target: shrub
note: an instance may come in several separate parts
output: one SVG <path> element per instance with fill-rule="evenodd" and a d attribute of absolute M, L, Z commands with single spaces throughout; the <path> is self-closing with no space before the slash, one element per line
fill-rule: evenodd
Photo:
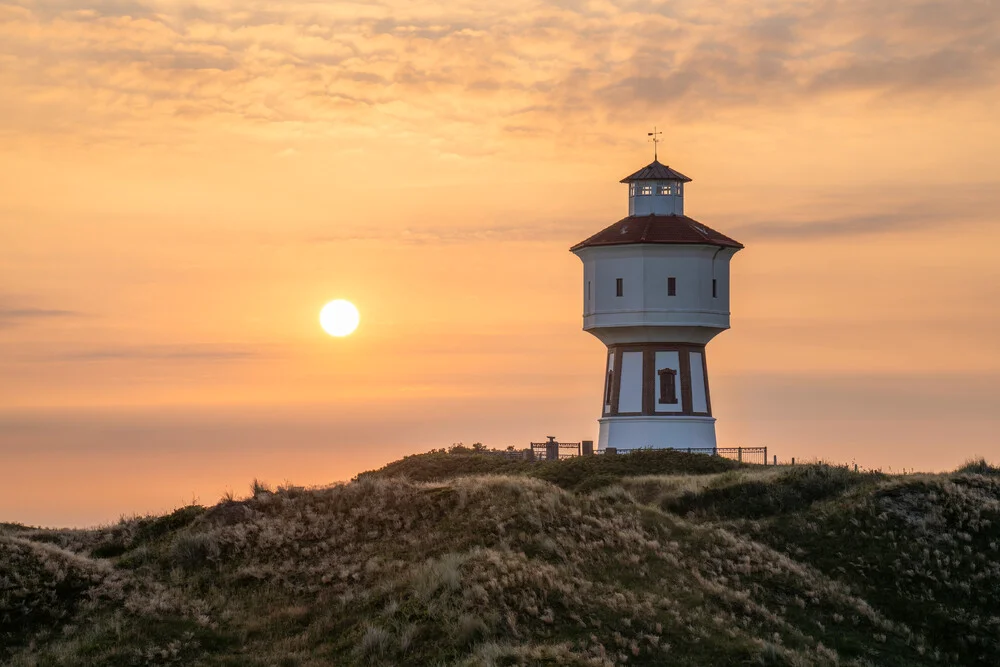
<path fill-rule="evenodd" d="M 358 647 L 358 653 L 365 659 L 380 658 L 386 655 L 392 642 L 392 637 L 388 630 L 378 626 L 370 625 L 365 629 Z"/>
<path fill-rule="evenodd" d="M 414 591 L 419 599 L 429 599 L 440 590 L 448 592 L 458 590 L 461 586 L 461 567 L 465 558 L 460 554 L 448 553 L 437 559 L 430 559 L 416 569 L 412 577 Z"/>
<path fill-rule="evenodd" d="M 269 495 L 274 492 L 271 486 L 265 482 L 258 479 L 254 478 L 250 486 L 251 497 L 256 498 L 262 495 Z"/>
<path fill-rule="evenodd" d="M 220 552 L 219 544 L 213 536 L 202 533 L 189 533 L 178 536 L 173 543 L 171 551 L 171 560 L 184 569 L 189 570 L 200 568 L 218 559 Z"/>
<path fill-rule="evenodd" d="M 529 462 L 473 451 L 466 447 L 453 447 L 451 453 L 438 451 L 405 457 L 380 469 L 359 474 L 355 479 L 405 477 L 415 481 L 438 481 L 471 475 L 512 475 L 536 477 L 568 490 L 592 490 L 619 478 L 655 474 L 711 474 L 751 467 L 726 458 L 690 453 L 672 449 L 640 451 L 619 455 L 580 456 L 553 461 Z"/>
<path fill-rule="evenodd" d="M 480 640 L 488 634 L 489 629 L 487 624 L 480 617 L 467 613 L 461 613 L 457 619 L 454 630 L 456 639 L 459 645 L 466 646 Z"/>
<path fill-rule="evenodd" d="M 620 477 L 609 474 L 598 474 L 585 478 L 576 485 L 575 490 L 580 493 L 586 493 L 607 487 L 620 481 Z"/>
<path fill-rule="evenodd" d="M 107 533 L 102 536 L 102 540 L 95 545 L 90 553 L 96 558 L 112 558 L 160 539 L 188 525 L 205 512 L 205 508 L 199 505 L 189 505 L 175 510 L 169 514 L 157 517 L 151 516 L 132 519 L 124 519 Z"/>
<path fill-rule="evenodd" d="M 961 474 L 1000 475 L 1000 467 L 993 465 L 986 461 L 984 457 L 980 457 L 977 459 L 969 459 L 954 472 Z"/>
<path fill-rule="evenodd" d="M 786 512 L 795 512 L 806 508 L 818 501 L 833 498 L 856 486 L 867 483 L 873 483 L 886 478 L 882 473 L 868 472 L 854 472 L 846 466 L 832 466 L 824 464 L 796 466 L 769 480 L 723 476 L 714 484 L 702 490 L 685 492 L 678 498 L 666 501 L 666 508 L 682 514 L 694 511 L 700 511 L 724 518 L 760 518 Z"/>

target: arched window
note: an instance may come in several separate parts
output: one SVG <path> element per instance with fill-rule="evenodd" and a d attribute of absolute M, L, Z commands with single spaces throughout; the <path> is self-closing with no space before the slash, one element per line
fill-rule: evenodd
<path fill-rule="evenodd" d="M 657 371 L 659 378 L 659 397 L 658 402 L 661 404 L 675 404 L 678 402 L 676 394 L 676 382 L 677 370 L 668 368 L 662 368 Z"/>

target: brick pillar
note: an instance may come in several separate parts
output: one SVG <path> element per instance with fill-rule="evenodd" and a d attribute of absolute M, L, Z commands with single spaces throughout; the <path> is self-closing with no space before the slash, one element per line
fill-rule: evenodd
<path fill-rule="evenodd" d="M 594 445 L 593 441 L 583 440 L 581 444 L 582 446 L 582 456 L 588 456 L 593 455 L 594 451 Z"/>

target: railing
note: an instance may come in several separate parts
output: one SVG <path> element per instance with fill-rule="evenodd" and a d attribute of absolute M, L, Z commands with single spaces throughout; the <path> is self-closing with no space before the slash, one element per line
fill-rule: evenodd
<path fill-rule="evenodd" d="M 570 458 L 582 455 L 583 451 L 582 442 L 568 443 L 549 441 L 550 442 L 538 443 L 534 442 L 530 443 L 530 447 L 534 460 L 545 460 Z"/>
<path fill-rule="evenodd" d="M 705 454 L 727 458 L 746 463 L 753 463 L 767 465 L 768 461 L 767 446 L 763 447 L 742 447 L 688 448 L 670 448 L 676 451 Z M 604 454 L 626 454 L 643 451 L 655 451 L 657 448 L 608 448 L 595 453 Z"/>
<path fill-rule="evenodd" d="M 768 465 L 768 447 L 751 447 L 657 448 L 648 447 L 638 448 L 607 448 L 603 450 L 595 450 L 593 441 L 585 441 L 574 443 L 563 443 L 550 440 L 549 442 L 531 443 L 528 448 L 521 450 L 485 450 L 478 452 L 513 460 L 540 461 L 564 459 L 595 454 L 606 455 L 625 455 L 636 452 L 665 451 L 675 451 L 723 457 L 745 463 Z"/>

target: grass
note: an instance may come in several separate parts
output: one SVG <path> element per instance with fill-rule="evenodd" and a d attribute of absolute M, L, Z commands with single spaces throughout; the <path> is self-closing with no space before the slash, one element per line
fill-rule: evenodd
<path fill-rule="evenodd" d="M 995 602 L 1000 594 L 1000 480 L 984 460 L 947 474 L 894 476 L 823 465 L 765 468 L 679 452 L 652 452 L 528 464 L 474 452 L 413 456 L 328 489 L 273 488 L 254 480 L 247 498 L 228 497 L 214 507 L 187 506 L 160 517 L 133 517 L 99 529 L 57 531 L 0 523 L 0 663 L 8 665 L 204 665 L 289 666 L 348 665 L 992 665 L 1000 651 L 1000 625 Z"/>

